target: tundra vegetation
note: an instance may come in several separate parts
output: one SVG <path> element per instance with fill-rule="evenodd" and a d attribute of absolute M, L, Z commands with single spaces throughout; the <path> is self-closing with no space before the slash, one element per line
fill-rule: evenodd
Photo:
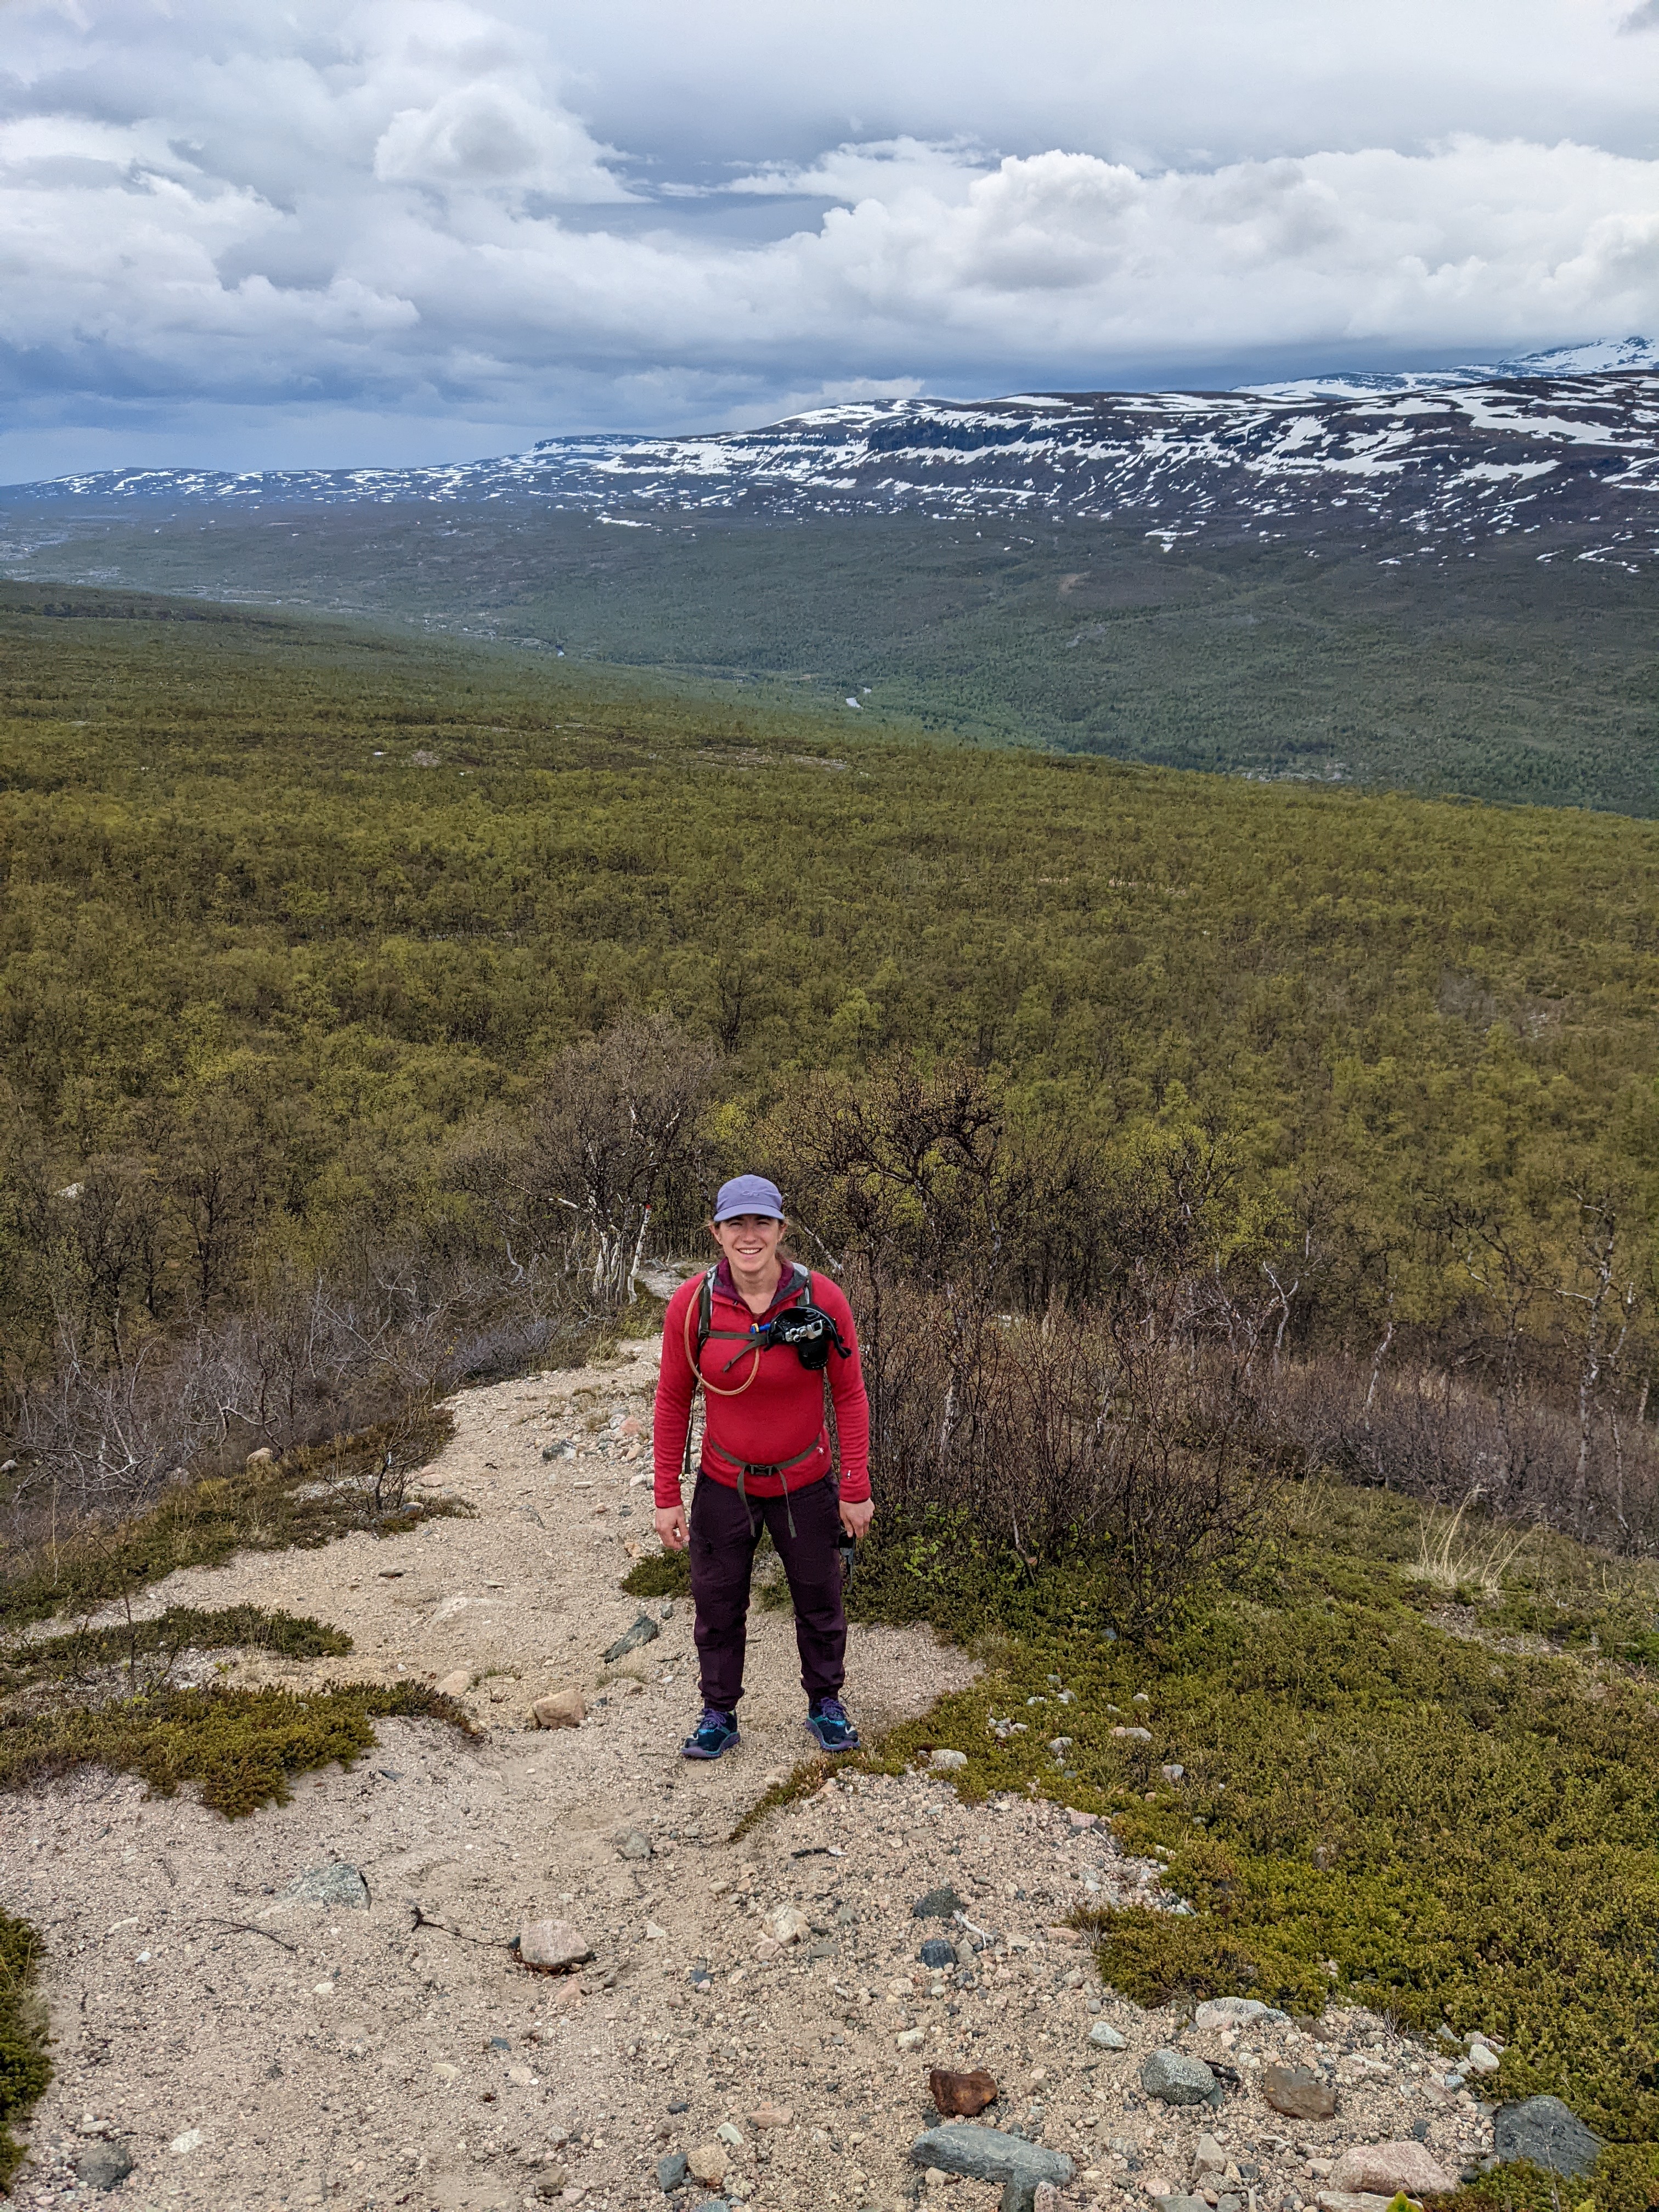
<path fill-rule="evenodd" d="M 0 1404 L 9 1624 L 127 1598 L 181 1560 L 401 1522 L 455 1383 L 570 1357 L 657 1317 L 641 1266 L 695 1246 L 712 1182 L 740 1164 L 773 1170 L 792 1199 L 802 1255 L 848 1283 L 866 1346 L 881 1518 L 854 1586 L 864 1610 L 995 1637 L 986 1680 L 928 1724 L 971 1756 L 964 1786 L 1051 1790 L 1164 1846 L 1194 1917 L 1121 1916 L 1099 1930 L 1109 1976 L 1138 1996 L 1242 1988 L 1306 2007 L 1336 1988 L 1416 2022 L 1506 2039 L 1503 2089 L 1557 2088 L 1607 2136 L 1602 2212 L 1648 2203 L 1658 2136 L 1659 1883 L 1650 1832 L 1659 1453 L 1653 1426 L 1658 922 L 1654 831 L 1639 821 L 1185 776 L 1153 768 L 866 738 L 791 716 L 321 624 L 118 594 L 10 587 L 0 602 Z M 11 1774 L 112 1755 L 163 1782 L 281 1727 L 283 1717 L 152 1678 L 156 1656 L 82 1641 L 95 1693 L 57 1702 L 9 1656 Z M 201 1720 L 196 1765 L 164 1762 L 184 1697 Z M 342 1739 L 323 1713 L 282 1739 L 302 1761 Z M 1146 1691 L 1148 1738 L 1114 1735 Z"/>

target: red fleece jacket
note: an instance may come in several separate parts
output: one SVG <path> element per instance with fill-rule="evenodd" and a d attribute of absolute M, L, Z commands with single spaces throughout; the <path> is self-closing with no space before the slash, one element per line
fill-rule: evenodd
<path fill-rule="evenodd" d="M 745 1477 L 744 1492 L 754 1498 L 776 1497 L 818 1481 L 833 1466 L 825 1424 L 821 1375 L 803 1367 L 794 1350 L 783 1346 L 747 1354 L 727 1337 L 715 1335 L 703 1347 L 702 1374 L 708 1385 L 702 1472 L 735 1489 L 739 1464 L 775 1466 L 807 1454 L 779 1475 Z M 653 1421 L 654 1497 L 659 1509 L 680 1504 L 682 1469 L 694 1389 L 694 1373 L 688 1351 L 696 1348 L 701 1273 L 677 1290 L 667 1308 Z M 831 1317 L 854 1352 L 845 1360 L 832 1348 L 828 1370 L 842 1457 L 840 1495 L 850 1504 L 868 1499 L 868 1406 L 850 1308 L 837 1285 L 815 1272 L 805 1297 Z M 717 1280 L 712 1301 L 712 1329 L 749 1334 L 757 1319 L 731 1288 Z M 786 1268 L 770 1318 L 790 1282 Z M 747 1382 L 738 1395 L 720 1395 Z"/>

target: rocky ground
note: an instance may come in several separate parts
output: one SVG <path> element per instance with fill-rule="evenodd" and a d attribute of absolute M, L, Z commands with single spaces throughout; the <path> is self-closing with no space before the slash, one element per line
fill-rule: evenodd
<path fill-rule="evenodd" d="M 625 1598 L 617 1583 L 652 1534 L 647 1443 L 653 1356 L 646 1346 L 611 1364 L 477 1390 L 456 1401 L 457 1434 L 426 1480 L 468 1500 L 477 1516 L 175 1575 L 146 1604 L 250 1602 L 321 1617 L 354 1637 L 348 1662 L 229 1662 L 229 1680 L 464 1679 L 477 1741 L 431 1723 L 381 1723 L 379 1749 L 354 1770 L 302 1777 L 291 1802 L 234 1823 L 98 1772 L 0 1802 L 0 1902 L 43 1929 L 58 2077 L 35 2114 L 21 2201 L 185 2208 L 630 2206 L 890 2209 L 943 2191 L 966 2212 L 999 2202 L 996 2183 L 915 2163 L 911 2147 L 938 2120 L 930 2069 L 988 2070 L 999 2089 L 961 2163 L 1024 2142 L 1060 2154 L 1058 2206 L 1118 2208 L 1195 2193 L 1191 2212 L 1358 2211 L 1400 2181 L 1421 2189 L 1491 2150 L 1490 2114 L 1439 2057 L 1364 2013 L 1330 2012 L 1311 2027 L 1222 2008 L 1144 2013 L 1105 1989 L 1063 1918 L 1079 1899 L 1164 1898 L 1156 1863 L 1122 1857 L 1107 1830 L 1042 1802 L 960 1803 L 945 1775 L 839 1776 L 731 1844 L 738 1816 L 809 1749 L 787 1613 L 756 1611 L 742 1749 L 712 1767 L 676 1755 L 698 1709 L 686 1606 Z M 972 1663 L 920 1631 L 856 1629 L 848 1698 L 868 1737 L 970 1678 Z M 592 1957 L 568 1974 L 532 1974 L 507 1947 L 523 1924 L 549 1918 L 573 1927 Z M 575 1688 L 586 1705 L 580 1728 L 537 1729 L 532 1703 Z M 1291 2118 L 1262 2094 L 1274 2063 L 1313 2076 L 1275 2094 L 1332 2118 Z M 600 1656 L 645 1611 L 658 1632 L 611 1668 Z"/>

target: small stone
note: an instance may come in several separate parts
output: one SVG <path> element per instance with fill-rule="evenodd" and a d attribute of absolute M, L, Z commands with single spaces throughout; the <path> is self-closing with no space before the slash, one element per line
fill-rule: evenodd
<path fill-rule="evenodd" d="M 349 1863 L 341 1862 L 309 1870 L 297 1878 L 276 1900 L 278 1905 L 303 1903 L 349 1910 L 367 1910 L 370 1902 L 368 1887 L 359 1869 Z"/>
<path fill-rule="evenodd" d="M 757 2106 L 749 2115 L 750 2124 L 757 2130 L 784 2128 L 792 2124 L 793 2118 L 793 2108 L 767 2101 Z"/>
<path fill-rule="evenodd" d="M 1073 1947 L 1082 1944 L 1085 1940 L 1083 1931 L 1065 1924 L 1056 1924 L 1047 1927 L 1043 1931 L 1048 1941 L 1062 1946 Z"/>
<path fill-rule="evenodd" d="M 1063 1759 L 1064 1755 L 1073 1748 L 1074 1739 L 1066 1735 L 1057 1735 L 1054 1739 L 1048 1740 L 1047 1747 L 1054 1757 Z"/>
<path fill-rule="evenodd" d="M 921 1947 L 918 1955 L 920 1963 L 931 1968 L 942 1970 L 955 1966 L 957 1958 L 956 1946 L 947 1939 L 936 1937 L 926 1940 Z"/>
<path fill-rule="evenodd" d="M 114 2189 L 134 2171 L 135 2161 L 125 2142 L 112 2140 L 89 2144 L 76 2154 L 74 2169 L 79 2180 L 86 2186 L 106 2191 Z"/>
<path fill-rule="evenodd" d="M 606 1650 L 604 1655 L 605 1664 L 613 1665 L 623 1656 L 659 1637 L 660 1633 L 659 1624 L 648 1615 L 641 1613 L 629 1630 Z"/>
<path fill-rule="evenodd" d="M 1175 2192 L 1155 2195 L 1152 2200 L 1158 2212 L 1211 2212 L 1207 2202 L 1202 2196 Z"/>
<path fill-rule="evenodd" d="M 431 2070 L 439 2081 L 447 2085 L 452 2084 L 459 2079 L 460 2071 L 459 2066 L 450 2062 L 439 2061 L 434 2063 Z"/>
<path fill-rule="evenodd" d="M 204 2139 L 204 2130 L 198 2127 L 185 2131 L 171 2140 L 169 2148 L 175 2155 L 188 2155 L 201 2146 Z"/>
<path fill-rule="evenodd" d="M 456 1669 L 441 1677 L 434 1686 L 437 1694 L 457 1698 L 465 1694 L 472 1687 L 472 1676 L 467 1669 Z"/>
<path fill-rule="evenodd" d="M 574 1924 L 557 1919 L 547 1918 L 524 1924 L 520 1930 L 518 1948 L 520 1963 L 538 1972 L 562 1972 L 586 1962 L 593 1956 L 592 1946 Z"/>
<path fill-rule="evenodd" d="M 1261 2092 L 1268 2106 L 1283 2115 L 1310 2123 L 1333 2118 L 1337 2110 L 1337 2091 L 1307 2066 L 1289 2067 L 1271 2062 L 1263 2067 L 1261 2080 Z"/>
<path fill-rule="evenodd" d="M 732 2122 L 724 2122 L 716 2130 L 716 2139 L 732 2148 L 740 2148 L 744 2140 L 739 2130 Z"/>
<path fill-rule="evenodd" d="M 1178 1784 L 1184 1778 L 1185 1771 L 1184 1765 L 1177 1763 L 1166 1763 L 1162 1765 L 1160 1771 L 1164 1779 L 1172 1784 Z"/>
<path fill-rule="evenodd" d="M 538 2078 L 530 2067 L 516 2063 L 509 2068 L 507 2078 L 514 2085 L 520 2087 L 533 2087 L 538 2085 Z"/>
<path fill-rule="evenodd" d="M 1493 2121 L 1493 2148 L 1500 2160 L 1524 2160 L 1570 2178 L 1578 2179 L 1588 2173 L 1600 2153 L 1600 2141 L 1560 2099 L 1540 2094 L 1499 2106 Z"/>
<path fill-rule="evenodd" d="M 1115 1725 L 1109 1733 L 1115 1738 L 1147 1741 L 1152 1741 L 1152 1732 L 1147 1728 L 1133 1725 Z"/>
<path fill-rule="evenodd" d="M 1151 2053 L 1141 2066 L 1140 2082 L 1146 2093 L 1173 2106 L 1220 2101 L 1220 2087 L 1210 2068 L 1200 2060 L 1168 2048 Z"/>
<path fill-rule="evenodd" d="M 688 2177 L 688 2161 L 685 2153 L 677 2151 L 665 2155 L 657 2161 L 656 2178 L 662 2193 L 669 2194 L 684 2185 Z"/>
<path fill-rule="evenodd" d="M 270 1447 L 261 1447 L 247 1455 L 244 1464 L 247 1469 L 256 1470 L 268 1468 L 276 1463 L 276 1455 Z"/>
<path fill-rule="evenodd" d="M 1097 1814 L 1081 1811 L 1074 1808 L 1067 1809 L 1068 1824 L 1074 1829 L 1082 1830 L 1091 1828 L 1097 1825 L 1099 1818 Z"/>
<path fill-rule="evenodd" d="M 1455 2175 L 1446 2172 L 1422 2143 L 1407 2139 L 1349 2148 L 1337 2159 L 1330 2177 L 1331 2187 L 1337 2191 L 1377 2195 L 1388 2199 L 1401 2192 L 1414 2197 L 1446 2193 L 1456 2187 Z"/>
<path fill-rule="evenodd" d="M 723 2183 L 729 2165 L 726 2148 L 716 2140 L 696 2146 L 687 2154 L 687 2168 L 694 2179 L 707 2186 L 718 2187 Z"/>
<path fill-rule="evenodd" d="M 581 1692 L 574 1687 L 552 1692 L 535 1701 L 531 1708 L 531 1717 L 536 1728 L 547 1729 L 578 1728 L 586 1721 L 586 1708 Z"/>
<path fill-rule="evenodd" d="M 929 2087 L 936 2109 L 944 2118 L 975 2117 L 997 2099 L 999 2092 L 994 2077 L 983 2069 L 961 2073 L 935 2068 L 929 2075 Z"/>
<path fill-rule="evenodd" d="M 971 2179 L 1002 2184 L 1001 2212 L 1034 2212 L 1036 2187 L 1043 2182 L 1062 2185 L 1072 2179 L 1073 2166 L 1069 2157 L 993 2128 L 957 2123 L 928 2130 L 914 2142 L 909 2154 L 913 2163 L 925 2169 L 936 2166 Z"/>
<path fill-rule="evenodd" d="M 926 2030 L 920 2026 L 899 2033 L 896 2038 L 896 2045 L 901 2051 L 913 2051 L 918 2049 L 925 2039 Z"/>
<path fill-rule="evenodd" d="M 1194 2154 L 1193 2164 L 1194 2178 L 1198 2180 L 1224 2172 L 1228 2161 L 1228 2155 L 1212 2132 L 1205 2131 L 1200 2136 Z"/>
<path fill-rule="evenodd" d="M 623 1859 L 631 1861 L 647 1861 L 654 1856 L 654 1848 L 651 1841 L 642 1832 L 634 1830 L 629 1832 L 618 1847 L 619 1855 Z"/>
<path fill-rule="evenodd" d="M 1481 2075 L 1497 2072 L 1501 2065 L 1501 2058 L 1483 2043 L 1477 2040 L 1471 2044 L 1466 2063 L 1468 2070 Z"/>
<path fill-rule="evenodd" d="M 1097 2019 L 1089 2030 L 1088 2041 L 1096 2048 L 1121 2052 L 1127 2048 L 1127 2040 L 1120 2032 L 1108 2021 Z"/>
<path fill-rule="evenodd" d="M 968 1763 L 967 1755 L 961 1751 L 947 1747 L 938 1747 L 929 1753 L 929 1765 L 933 1770 L 940 1771 L 958 1771 L 965 1768 Z"/>
<path fill-rule="evenodd" d="M 956 1912 L 964 1909 L 963 1902 L 951 1887 L 945 1886 L 930 1890 L 916 1901 L 911 1908 L 911 1917 L 920 1919 L 932 1917 L 949 1920 Z"/>
<path fill-rule="evenodd" d="M 1255 1999 L 1230 1996 L 1202 2002 L 1194 2012 L 1194 2025 L 1201 2030 L 1263 2021 L 1273 2024 L 1285 2023 L 1288 2014 Z"/>
<path fill-rule="evenodd" d="M 664 1927 L 647 1917 L 644 1923 L 644 1936 L 647 1941 L 657 1941 L 667 1939 L 669 1931 Z"/>

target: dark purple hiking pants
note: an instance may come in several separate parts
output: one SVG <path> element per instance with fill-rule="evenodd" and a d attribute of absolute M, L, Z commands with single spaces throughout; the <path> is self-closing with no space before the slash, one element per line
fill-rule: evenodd
<path fill-rule="evenodd" d="M 803 1686 L 810 1699 L 838 1693 L 843 1680 L 846 1627 L 838 1543 L 841 1533 L 837 1486 L 830 1475 L 789 1494 L 796 1534 L 790 1535 L 783 1497 L 744 1500 L 732 1488 L 699 1472 L 690 1514 L 690 1565 L 702 1696 L 706 1705 L 733 1711 L 742 1696 L 752 1564 L 763 1524 L 769 1531 L 783 1565 L 793 1602 Z"/>

